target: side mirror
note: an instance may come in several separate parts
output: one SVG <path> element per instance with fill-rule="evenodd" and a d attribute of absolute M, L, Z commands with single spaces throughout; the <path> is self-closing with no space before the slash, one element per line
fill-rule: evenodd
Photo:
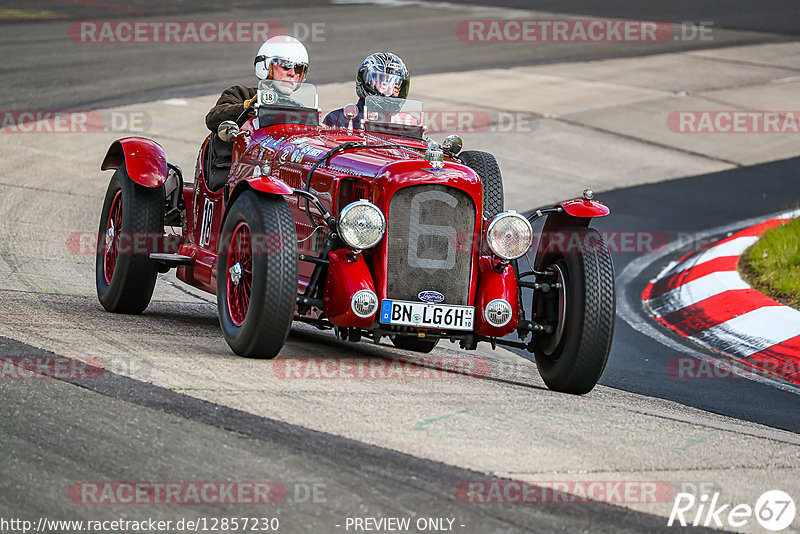
<path fill-rule="evenodd" d="M 354 119 L 358 114 L 358 107 L 354 104 L 347 104 L 343 109 L 343 113 L 346 118 L 350 120 Z"/>
<path fill-rule="evenodd" d="M 222 121 L 218 127 L 217 132 L 219 138 L 224 142 L 231 142 L 238 134 L 240 130 L 238 125 L 233 121 Z"/>
<path fill-rule="evenodd" d="M 343 109 L 343 114 L 348 120 L 348 133 L 352 133 L 353 129 L 353 120 L 358 114 L 358 107 L 354 104 L 347 104 Z"/>

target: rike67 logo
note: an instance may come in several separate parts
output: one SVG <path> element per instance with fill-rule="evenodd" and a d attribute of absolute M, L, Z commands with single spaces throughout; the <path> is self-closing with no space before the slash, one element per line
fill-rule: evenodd
<path fill-rule="evenodd" d="M 698 499 L 692 493 L 677 493 L 668 522 L 668 526 L 678 525 L 683 526 L 726 527 L 743 528 L 751 525 L 754 518 L 761 527 L 770 531 L 781 531 L 790 526 L 795 519 L 796 509 L 794 501 L 787 493 L 780 490 L 770 490 L 762 494 L 757 500 L 754 507 L 745 503 L 736 505 L 728 504 L 721 504 L 719 491 L 712 495 L 704 494 Z"/>

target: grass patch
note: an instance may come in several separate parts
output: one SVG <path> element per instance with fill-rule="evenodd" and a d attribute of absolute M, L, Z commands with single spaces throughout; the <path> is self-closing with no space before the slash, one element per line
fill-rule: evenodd
<path fill-rule="evenodd" d="M 800 310 L 800 218 L 796 218 L 784 224 L 769 230 L 751 247 L 742 256 L 740 262 L 740 270 L 742 275 L 751 286 L 779 301 Z"/>

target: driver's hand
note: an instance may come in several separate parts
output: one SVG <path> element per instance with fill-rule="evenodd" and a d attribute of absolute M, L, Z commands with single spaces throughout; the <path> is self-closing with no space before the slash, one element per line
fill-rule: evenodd
<path fill-rule="evenodd" d="M 243 108 L 246 109 L 248 108 L 256 101 L 257 95 L 243 102 Z"/>

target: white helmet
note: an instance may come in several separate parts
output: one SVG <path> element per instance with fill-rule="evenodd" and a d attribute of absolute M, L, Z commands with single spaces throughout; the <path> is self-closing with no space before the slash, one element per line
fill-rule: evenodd
<path fill-rule="evenodd" d="M 304 45 L 294 37 L 282 35 L 270 38 L 262 44 L 255 59 L 255 74 L 260 79 L 272 79 L 273 75 L 272 66 L 274 61 L 279 61 L 283 63 L 282 68 L 294 68 L 296 73 L 300 75 L 300 82 L 304 81 L 308 71 L 309 60 L 307 51 Z"/>

